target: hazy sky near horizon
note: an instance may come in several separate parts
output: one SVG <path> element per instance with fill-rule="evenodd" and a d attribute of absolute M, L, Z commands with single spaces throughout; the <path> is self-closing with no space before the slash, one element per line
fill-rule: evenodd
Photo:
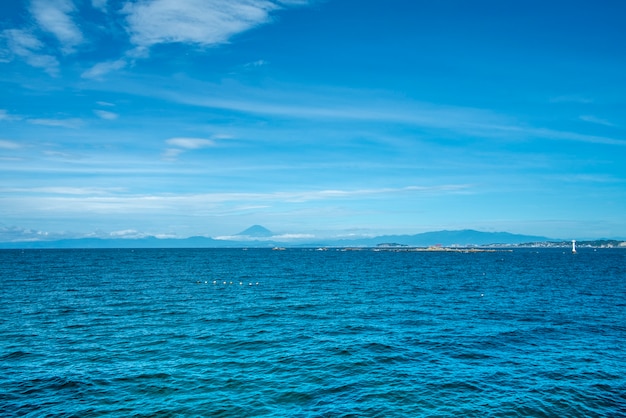
<path fill-rule="evenodd" d="M 16 0 L 0 5 L 0 240 L 64 236 L 216 236 L 233 234 L 258 223 L 280 234 L 314 236 L 405 233 L 468 228 L 569 238 L 626 237 L 626 1 L 518 0 L 136 0 Z"/>

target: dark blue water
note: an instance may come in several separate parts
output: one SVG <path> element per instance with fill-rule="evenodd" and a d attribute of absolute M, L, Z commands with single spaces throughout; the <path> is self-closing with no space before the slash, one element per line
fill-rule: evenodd
<path fill-rule="evenodd" d="M 426 252 L 320 251 L 289 249 L 285 251 L 217 249 L 153 250 L 0 250 L 0 408 L 2 416 L 63 417 L 131 416 L 402 417 L 613 417 L 626 416 L 626 250 L 582 250 L 577 254 L 554 250 L 470 253 Z"/>

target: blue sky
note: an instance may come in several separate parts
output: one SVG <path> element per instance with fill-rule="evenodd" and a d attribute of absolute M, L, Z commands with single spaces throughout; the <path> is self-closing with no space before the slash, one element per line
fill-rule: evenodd
<path fill-rule="evenodd" d="M 626 154 L 626 1 L 300 0 L 14 0 L 0 7 L 0 240 L 56 238 L 60 237 L 227 236 L 259 223 L 280 235 L 303 238 L 408 233 L 465 228 L 539 235 L 557 238 L 626 238 Z"/>

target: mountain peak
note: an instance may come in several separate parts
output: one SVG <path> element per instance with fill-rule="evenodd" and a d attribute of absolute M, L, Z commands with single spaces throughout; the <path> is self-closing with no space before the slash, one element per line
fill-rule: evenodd
<path fill-rule="evenodd" d="M 253 225 L 245 230 L 235 235 L 239 236 L 260 237 L 270 237 L 274 235 L 275 234 L 266 228 L 260 225 Z"/>

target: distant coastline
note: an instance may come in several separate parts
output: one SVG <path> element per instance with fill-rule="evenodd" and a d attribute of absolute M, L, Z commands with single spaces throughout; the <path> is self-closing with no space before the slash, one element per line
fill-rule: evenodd
<path fill-rule="evenodd" d="M 323 249 L 332 248 L 349 250 L 366 249 L 396 251 L 443 251 L 470 252 L 502 250 L 518 248 L 571 248 L 571 240 L 562 240 L 498 232 L 485 232 L 470 230 L 461 230 L 457 231 L 440 231 L 411 235 L 401 235 L 343 239 L 291 240 L 280 240 L 281 236 L 275 236 L 268 232 L 261 237 L 236 235 L 234 239 L 219 239 L 201 236 L 185 238 L 159 238 L 155 237 L 133 238 L 83 238 L 52 240 L 19 240 L 0 242 L 0 249 L 73 249 L 122 248 L 303 248 Z M 599 239 L 595 240 L 577 240 L 577 248 L 583 250 L 587 248 L 626 248 L 626 240 L 610 239 Z"/>

